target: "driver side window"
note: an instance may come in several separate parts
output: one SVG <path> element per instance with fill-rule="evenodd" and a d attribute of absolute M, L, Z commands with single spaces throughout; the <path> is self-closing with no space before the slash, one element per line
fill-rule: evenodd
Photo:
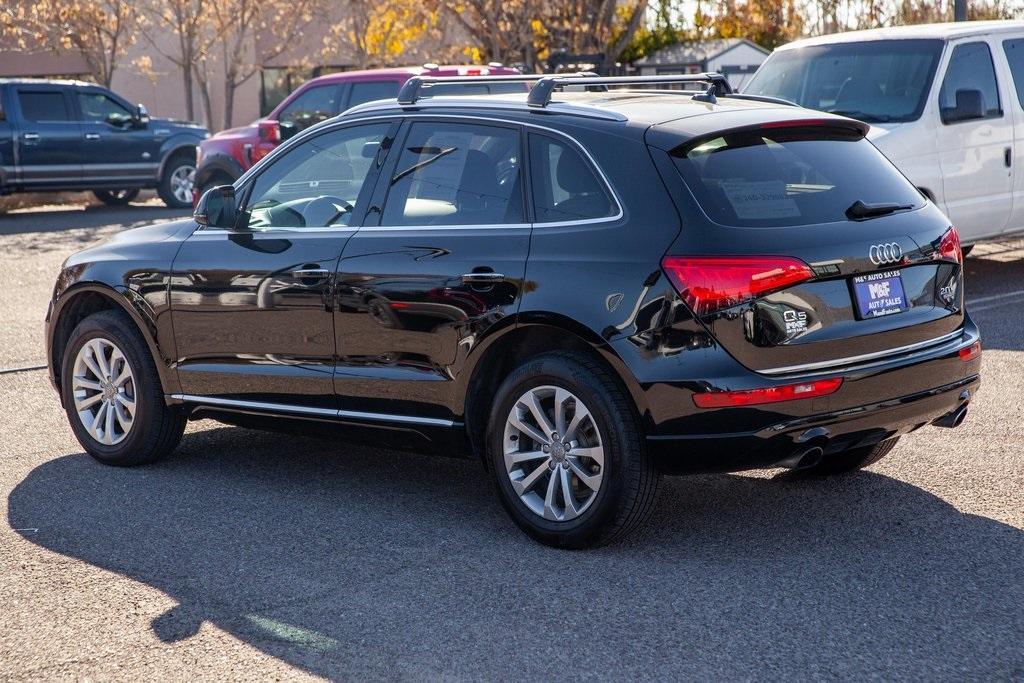
<path fill-rule="evenodd" d="M 368 199 L 363 191 L 366 179 L 373 167 L 381 143 L 392 124 L 380 123 L 335 130 L 306 140 L 275 161 L 256 178 L 248 203 L 248 227 L 256 231 L 274 227 L 295 228 L 340 227 L 349 226 L 357 209 L 361 209 L 360 202 Z"/>
<path fill-rule="evenodd" d="M 105 122 L 115 126 L 126 126 L 132 119 L 132 113 L 119 103 L 104 94 L 96 92 L 78 92 L 78 98 L 79 106 L 84 120 L 89 121 Z"/>

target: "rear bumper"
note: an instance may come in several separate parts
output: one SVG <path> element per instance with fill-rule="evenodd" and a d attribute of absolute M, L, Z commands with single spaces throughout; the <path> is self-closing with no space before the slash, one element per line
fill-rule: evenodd
<path fill-rule="evenodd" d="M 962 337 L 933 350 L 870 372 L 839 373 L 846 381 L 842 390 L 861 400 L 853 404 L 821 405 L 826 409 L 803 415 L 764 412 L 759 415 L 774 418 L 753 426 L 747 431 L 676 434 L 653 433 L 648 436 L 648 447 L 658 467 L 664 472 L 674 474 L 733 471 L 782 466 L 799 454 L 813 447 L 820 447 L 828 453 L 872 444 L 913 431 L 966 406 L 973 398 L 980 386 L 980 358 L 965 362 L 958 358 L 958 350 L 978 340 L 977 328 L 970 324 L 964 331 Z M 715 423 L 747 427 L 743 408 L 730 408 L 717 411 Z"/>

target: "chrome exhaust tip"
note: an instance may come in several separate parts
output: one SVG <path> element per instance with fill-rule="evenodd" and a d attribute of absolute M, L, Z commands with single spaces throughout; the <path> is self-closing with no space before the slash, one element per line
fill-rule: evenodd
<path fill-rule="evenodd" d="M 955 410 L 934 420 L 932 424 L 939 427 L 950 428 L 955 428 L 961 425 L 967 416 L 968 410 L 968 406 L 964 405 Z"/>
<path fill-rule="evenodd" d="M 795 468 L 798 469 L 812 466 L 818 463 L 824 454 L 823 448 L 819 446 L 814 446 L 807 449 L 797 456 Z"/>

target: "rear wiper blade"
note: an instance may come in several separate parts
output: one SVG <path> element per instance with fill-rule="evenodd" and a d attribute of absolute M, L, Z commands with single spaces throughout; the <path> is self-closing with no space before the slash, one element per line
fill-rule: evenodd
<path fill-rule="evenodd" d="M 860 220 L 887 215 L 899 211 L 912 209 L 914 205 L 908 204 L 882 203 L 874 204 L 867 204 L 860 200 L 856 200 L 851 206 L 846 209 L 845 214 L 849 220 Z"/>

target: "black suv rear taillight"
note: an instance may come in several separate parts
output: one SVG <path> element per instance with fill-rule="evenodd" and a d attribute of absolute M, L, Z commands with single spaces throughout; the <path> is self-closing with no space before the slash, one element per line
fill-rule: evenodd
<path fill-rule="evenodd" d="M 661 261 L 664 271 L 682 298 L 696 315 L 700 316 L 723 308 L 727 308 L 813 278 L 814 274 L 809 266 L 801 260 L 790 257 L 759 256 L 699 257 L 667 256 Z"/>

